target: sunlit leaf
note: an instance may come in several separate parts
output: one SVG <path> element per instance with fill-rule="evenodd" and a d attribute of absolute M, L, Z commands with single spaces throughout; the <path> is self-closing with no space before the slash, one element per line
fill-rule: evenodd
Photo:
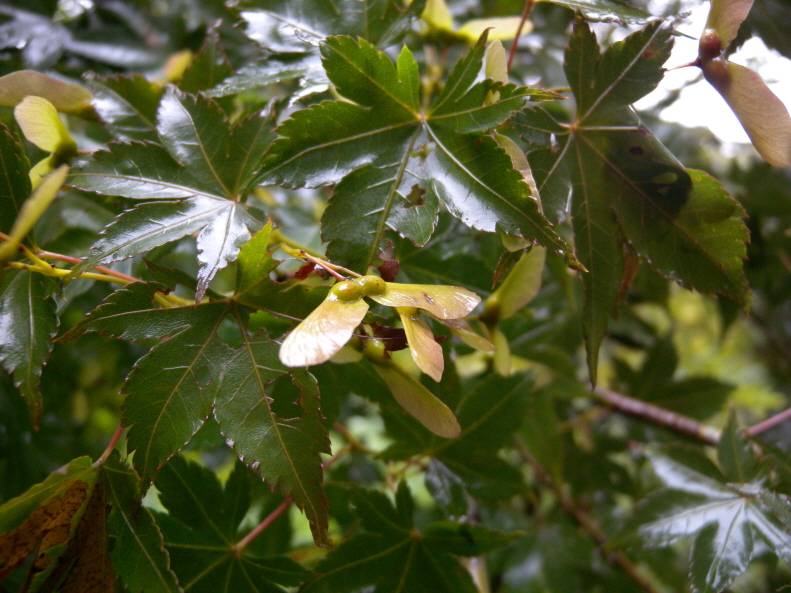
<path fill-rule="evenodd" d="M 523 254 L 491 297 L 497 305 L 500 319 L 507 319 L 515 314 L 529 303 L 540 291 L 547 250 L 537 245 Z"/>
<path fill-rule="evenodd" d="M 383 294 L 371 295 L 372 299 L 381 304 L 392 307 L 408 307 L 422 309 L 440 319 L 457 319 L 467 316 L 480 302 L 480 297 L 471 291 L 461 287 L 437 285 L 387 283 L 387 288 Z"/>
<path fill-rule="evenodd" d="M 32 194 L 21 206 L 9 234 L 9 238 L 0 245 L 0 262 L 13 256 L 22 242 L 57 196 L 66 178 L 69 169 L 68 165 L 63 165 L 44 178 Z"/>
<path fill-rule="evenodd" d="M 398 308 L 398 313 L 403 325 L 412 358 L 419 369 L 436 381 L 441 381 L 444 366 L 444 360 L 442 348 L 435 340 L 430 328 L 420 318 L 415 308 Z"/>
<path fill-rule="evenodd" d="M 340 350 L 351 338 L 354 330 L 361 322 L 368 310 L 368 304 L 362 299 L 346 301 L 340 299 L 331 291 L 322 303 L 292 330 L 282 344 L 279 355 L 280 359 L 286 366 L 297 367 L 316 365 L 325 362 Z"/>
<path fill-rule="evenodd" d="M 80 113 L 90 109 L 91 105 L 92 95 L 87 89 L 80 85 L 31 70 L 20 70 L 0 77 L 0 106 L 12 107 L 20 103 L 28 96 L 35 96 L 46 100 L 53 104 L 56 110 L 66 113 Z"/>
<path fill-rule="evenodd" d="M 712 0 L 708 17 L 705 28 L 715 31 L 720 39 L 722 49 L 727 48 L 736 37 L 740 27 L 743 22 L 747 17 L 753 5 L 754 0 Z"/>
<path fill-rule="evenodd" d="M 439 436 L 451 439 L 456 437 L 461 433 L 461 428 L 453 412 L 438 398 L 419 382 L 395 366 L 382 364 L 378 364 L 373 367 L 387 385 L 396 401 L 411 415 L 428 429 Z"/>
<path fill-rule="evenodd" d="M 320 453 L 329 453 L 329 441 L 320 406 L 318 386 L 314 377 L 301 370 L 289 371 L 277 362 L 277 344 L 265 336 L 251 337 L 242 329 L 242 345 L 224 359 L 222 381 L 219 387 L 214 413 L 226 442 L 234 449 L 241 460 L 264 479 L 274 489 L 293 498 L 297 506 L 303 510 L 310 524 L 314 539 L 320 546 L 327 543 L 328 516 L 327 503 L 322 487 L 322 473 Z"/>
<path fill-rule="evenodd" d="M 11 376 L 27 404 L 33 426 L 37 427 L 43 411 L 43 403 L 39 385 L 43 366 L 49 357 L 52 347 L 51 340 L 57 332 L 58 322 L 55 302 L 51 295 L 54 290 L 54 280 L 26 270 L 5 270 L 0 279 L 0 361 L 3 367 Z"/>
<path fill-rule="evenodd" d="M 474 19 L 467 21 L 458 29 L 457 34 L 467 39 L 469 42 L 474 43 L 485 30 L 489 29 L 489 39 L 494 40 L 510 40 L 515 38 L 521 21 L 519 16 L 512 17 L 492 17 L 481 19 Z M 531 21 L 526 21 L 523 26 L 522 35 L 526 35 L 532 31 L 533 27 Z"/>
<path fill-rule="evenodd" d="M 27 140 L 46 152 L 54 153 L 73 149 L 76 145 L 65 125 L 61 120 L 54 105 L 46 99 L 35 96 L 27 96 L 14 109 L 15 118 Z"/>
<path fill-rule="evenodd" d="M 785 105 L 769 88 L 760 76 L 751 69 L 729 62 L 718 59 L 710 62 L 703 67 L 705 77 L 723 97 L 735 113 L 760 155 L 771 165 L 779 167 L 791 167 L 791 117 Z"/>

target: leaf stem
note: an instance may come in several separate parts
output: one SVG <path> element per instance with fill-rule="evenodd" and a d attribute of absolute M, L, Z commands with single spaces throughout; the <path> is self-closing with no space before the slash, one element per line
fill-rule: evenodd
<path fill-rule="evenodd" d="M 239 541 L 231 547 L 231 551 L 237 556 L 241 556 L 246 547 L 266 530 L 282 515 L 288 510 L 293 502 L 292 496 L 286 496 L 277 507 L 266 516 L 261 522 Z M 341 458 L 350 452 L 353 447 L 349 446 L 345 446 L 334 455 L 322 463 L 322 469 L 327 469 Z"/>
<path fill-rule="evenodd" d="M 791 421 L 791 407 L 747 428 L 744 431 L 745 436 L 749 438 L 754 438 L 786 422 Z"/>
<path fill-rule="evenodd" d="M 720 434 L 717 429 L 700 423 L 691 418 L 665 409 L 647 402 L 633 398 L 606 388 L 599 387 L 593 390 L 592 394 L 600 401 L 624 414 L 635 417 L 672 430 L 678 433 L 686 435 L 706 444 L 715 445 L 719 442 Z"/>
<path fill-rule="evenodd" d="M 104 464 L 109 458 L 119 441 L 124 431 L 124 427 L 119 423 L 109 441 L 104 451 L 96 461 L 93 467 L 98 467 Z"/>
<path fill-rule="evenodd" d="M 573 518 L 586 533 L 596 542 L 606 559 L 611 563 L 616 565 L 642 589 L 647 593 L 659 593 L 658 589 L 647 579 L 636 564 L 625 554 L 618 550 L 610 550 L 607 535 L 593 518 L 571 498 L 546 470 L 532 455 L 523 440 L 516 438 L 516 447 L 523 459 L 530 465 L 539 481 L 551 489 L 563 511 Z"/>
<path fill-rule="evenodd" d="M 507 68 L 510 73 L 512 65 L 518 46 L 519 40 L 525 25 L 534 6 L 536 0 L 525 0 L 521 17 L 517 30 L 516 35 L 510 47 L 507 63 Z"/>
<path fill-rule="evenodd" d="M 289 495 L 252 530 L 236 544 L 232 546 L 233 553 L 237 556 L 241 556 L 245 548 L 261 534 L 267 529 L 282 515 L 288 510 L 293 502 L 293 499 Z"/>

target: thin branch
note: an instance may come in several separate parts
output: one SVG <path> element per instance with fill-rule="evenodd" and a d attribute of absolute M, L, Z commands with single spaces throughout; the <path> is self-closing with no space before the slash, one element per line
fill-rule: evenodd
<path fill-rule="evenodd" d="M 271 512 L 252 530 L 243 538 L 232 547 L 233 554 L 240 556 L 246 547 L 262 533 L 267 529 L 282 515 L 288 510 L 293 502 L 293 499 L 288 496 Z"/>
<path fill-rule="evenodd" d="M 747 428 L 744 431 L 745 437 L 754 438 L 786 422 L 791 421 L 791 407 Z"/>
<path fill-rule="evenodd" d="M 607 535 L 590 515 L 573 500 L 532 455 L 525 444 L 521 439 L 516 439 L 516 447 L 522 457 L 531 466 L 540 482 L 544 484 L 552 490 L 561 508 L 578 523 L 581 528 L 595 541 L 608 561 L 617 566 L 639 586 L 645 593 L 659 593 L 658 589 L 644 576 L 638 566 L 624 553 L 618 550 L 610 550 Z"/>
<path fill-rule="evenodd" d="M 516 35 L 511 45 L 508 56 L 507 67 L 508 71 L 510 72 L 512 65 L 518 46 L 519 40 L 522 34 L 522 32 L 535 3 L 535 0 L 525 0 L 520 22 L 517 29 Z"/>
<path fill-rule="evenodd" d="M 107 461 L 117 445 L 122 435 L 124 430 L 123 426 L 119 423 L 103 452 L 94 464 L 95 467 L 101 466 Z"/>
<path fill-rule="evenodd" d="M 597 399 L 620 412 L 691 437 L 706 444 L 715 445 L 719 442 L 720 434 L 715 428 L 699 423 L 693 419 L 641 400 L 636 399 L 608 389 L 599 387 L 595 389 L 592 393 Z"/>
<path fill-rule="evenodd" d="M 273 524 L 277 519 L 287 511 L 294 502 L 292 496 L 286 496 L 276 508 L 271 512 L 254 528 L 245 536 L 235 544 L 231 548 L 235 555 L 240 556 L 246 547 L 257 538 Z M 323 470 L 328 468 L 351 451 L 352 446 L 344 446 L 334 455 L 322 463 Z"/>

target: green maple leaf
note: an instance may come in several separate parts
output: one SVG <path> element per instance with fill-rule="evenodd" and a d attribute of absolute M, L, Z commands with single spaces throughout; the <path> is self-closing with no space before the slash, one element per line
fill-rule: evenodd
<path fill-rule="evenodd" d="M 211 414 L 220 375 L 220 368 L 228 354 L 228 347 L 219 339 L 218 330 L 228 310 L 224 304 L 198 306 L 189 326 L 180 325 L 179 331 L 154 347 L 138 361 L 126 379 L 123 389 L 125 397 L 122 413 L 122 424 L 129 429 L 127 440 L 129 449 L 136 452 L 133 462 L 144 480 L 150 481 L 153 475 L 194 436 Z"/>
<path fill-rule="evenodd" d="M 223 360 L 223 376 L 217 392 L 214 413 L 224 437 L 240 458 L 274 488 L 292 496 L 296 505 L 304 511 L 310 523 L 314 538 L 319 543 L 327 543 L 327 503 L 322 487 L 321 453 L 329 453 L 329 440 L 320 407 L 318 387 L 315 379 L 305 371 L 285 368 L 278 360 L 279 345 L 265 336 L 249 336 L 240 319 L 241 345 Z"/>
<path fill-rule="evenodd" d="M 402 482 L 397 492 L 394 506 L 383 493 L 358 489 L 351 491 L 351 498 L 361 523 L 361 530 L 334 550 L 316 567 L 314 575 L 300 591 L 304 593 L 338 593 L 358 591 L 369 586 L 379 591 L 409 591 L 413 593 L 473 593 L 477 590 L 468 573 L 455 556 L 475 556 L 504 545 L 520 535 L 502 533 L 482 527 L 448 521 L 438 521 L 418 528 L 413 520 L 414 504 L 408 488 Z"/>
<path fill-rule="evenodd" d="M 0 170 L 4 181 L 0 186 L 0 231 L 8 233 L 13 225 L 19 211 L 24 201 L 30 196 L 32 189 L 28 172 L 30 168 L 30 163 L 20 139 L 4 124 L 0 124 Z"/>
<path fill-rule="evenodd" d="M 157 131 L 164 150 L 153 144 L 112 144 L 72 171 L 69 183 L 80 189 L 142 201 L 140 205 L 124 212 L 106 228 L 92 248 L 88 260 L 80 269 L 102 262 L 112 262 L 144 253 L 155 247 L 197 232 L 199 269 L 196 296 L 200 301 L 216 272 L 235 259 L 241 246 L 250 238 L 250 231 L 261 225 L 243 202 L 253 185 L 253 178 L 271 138 L 269 119 L 255 115 L 247 117 L 231 126 L 218 106 L 209 99 L 180 93 L 171 87 L 164 95 L 157 111 Z"/>
<path fill-rule="evenodd" d="M 114 453 L 102 467 L 101 473 L 107 499 L 112 509 L 108 521 L 108 530 L 114 539 L 111 555 L 114 569 L 129 590 L 163 593 L 182 593 L 183 591 L 171 566 L 169 554 L 165 548 L 162 533 L 151 511 L 141 504 L 142 494 L 140 480 L 136 473 L 121 460 L 118 454 Z"/>
<path fill-rule="evenodd" d="M 419 17 L 425 4 L 424 0 L 405 3 L 398 0 L 362 0 L 358 2 L 333 3 L 322 0 L 269 0 L 244 6 L 241 15 L 247 35 L 265 49 L 267 57 L 259 62 L 248 64 L 208 92 L 213 96 L 224 96 L 292 79 L 300 79 L 300 88 L 291 100 L 311 93 L 327 91 L 329 83 L 321 64 L 318 51 L 319 44 L 332 34 L 356 35 L 382 48 L 392 45 L 408 31 Z"/>
<path fill-rule="evenodd" d="M 672 43 L 671 30 L 657 21 L 601 52 L 595 37 L 586 22 L 578 17 L 565 58 L 565 70 L 577 104 L 576 118 L 566 125 L 542 109 L 526 115 L 532 127 L 559 135 L 562 146 L 551 164 L 543 162 L 540 189 L 552 185 L 567 169 L 572 182 L 572 216 L 577 254 L 589 273 L 581 275 L 584 285 L 583 324 L 591 378 L 595 383 L 599 349 L 616 304 L 623 275 L 623 243 L 629 243 L 652 266 L 671 279 L 702 292 L 721 294 L 743 305 L 748 297 L 743 267 L 748 236 L 742 208 L 713 178 L 704 172 L 685 169 L 639 120 L 629 105 L 655 88 L 663 76 L 662 64 L 668 59 Z"/>
<path fill-rule="evenodd" d="M 470 227 L 492 232 L 499 229 L 537 240 L 577 262 L 566 244 L 543 216 L 528 186 L 503 149 L 484 132 L 502 123 L 532 95 L 547 96 L 524 88 L 477 78 L 482 69 L 486 35 L 452 70 L 441 93 L 427 110 L 421 107 L 419 69 L 409 49 L 403 48 L 395 63 L 367 41 L 341 36 L 328 37 L 321 46 L 323 66 L 338 92 L 350 101 L 328 101 L 297 112 L 278 128 L 279 138 L 275 141 L 264 164 L 263 180 L 288 186 L 320 186 L 340 182 L 323 217 L 321 230 L 331 256 L 363 270 L 375 260 L 386 231 L 392 230 L 424 244 L 436 225 L 437 201 Z M 348 218 L 356 221 L 353 229 L 348 223 Z M 499 99 L 489 101 L 495 92 Z"/>
<path fill-rule="evenodd" d="M 250 489 L 255 485 L 249 476 L 249 470 L 238 463 L 223 488 L 213 471 L 177 456 L 158 476 L 156 482 L 162 503 L 171 514 L 159 518 L 165 537 L 165 544 L 171 557 L 174 569 L 186 588 L 197 593 L 234 592 L 283 592 L 282 586 L 295 586 L 308 575 L 301 566 L 286 556 L 262 556 L 249 546 L 239 553 L 234 546 L 240 539 L 240 524 L 250 508 Z"/>
<path fill-rule="evenodd" d="M 765 478 L 758 475 L 749 445 L 743 442 L 731 422 L 719 447 L 719 462 L 725 474 L 697 450 L 681 449 L 647 453 L 655 473 L 665 488 L 655 492 L 642 501 L 628 528 L 629 535 L 640 537 L 645 546 L 665 546 L 685 538 L 694 537 L 690 562 L 690 576 L 695 592 L 714 593 L 724 590 L 738 576 L 743 573 L 754 559 L 768 551 L 787 562 L 791 561 L 791 499 L 768 488 Z"/>

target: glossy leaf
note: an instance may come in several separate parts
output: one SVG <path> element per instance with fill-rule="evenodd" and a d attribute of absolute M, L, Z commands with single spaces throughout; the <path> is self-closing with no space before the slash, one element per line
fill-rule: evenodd
<path fill-rule="evenodd" d="M 541 1 L 563 6 L 573 11 L 582 13 L 587 19 L 609 22 L 637 23 L 645 21 L 649 16 L 642 8 L 615 0 L 538 0 Z"/>
<path fill-rule="evenodd" d="M 63 185 L 69 170 L 68 165 L 63 165 L 44 178 L 25 202 L 21 205 L 8 237 L 0 246 L 0 261 L 13 257 L 19 246 L 57 196 Z"/>
<path fill-rule="evenodd" d="M 384 293 L 379 295 L 370 295 L 372 299 L 381 304 L 392 307 L 407 307 L 421 309 L 440 319 L 459 319 L 468 315 L 480 302 L 480 298 L 473 292 L 461 287 L 451 286 L 392 283 L 387 283 L 387 287 Z"/>
<path fill-rule="evenodd" d="M 5 270 L 0 281 L 0 361 L 3 367 L 12 377 L 28 407 L 33 427 L 38 426 L 43 410 L 43 402 L 39 387 L 43 367 L 49 357 L 52 347 L 51 340 L 57 332 L 58 322 L 55 303 L 51 295 L 54 288 L 52 280 L 36 273 L 25 270 Z"/>
<path fill-rule="evenodd" d="M 228 354 L 227 347 L 218 340 L 217 332 L 226 312 L 225 305 L 204 305 L 192 325 L 154 347 L 149 353 L 139 360 L 127 378 L 123 390 L 125 397 L 122 422 L 128 428 L 127 445 L 130 451 L 135 451 L 133 462 L 144 481 L 150 481 L 156 472 L 189 441 L 211 414 L 214 396 L 219 383 L 219 366 Z"/>
<path fill-rule="evenodd" d="M 91 93 L 83 86 L 32 70 L 19 70 L 0 77 L 0 106 L 13 107 L 22 102 L 27 96 L 35 96 L 46 100 L 54 105 L 55 109 L 62 112 L 79 114 L 90 109 L 92 97 Z"/>
<path fill-rule="evenodd" d="M 442 348 L 436 341 L 431 330 L 425 322 L 421 320 L 415 309 L 407 308 L 398 308 L 398 313 L 404 329 L 412 358 L 419 369 L 428 375 L 437 382 L 441 381 L 444 365 L 444 358 Z"/>
<path fill-rule="evenodd" d="M 163 91 L 140 74 L 132 75 L 115 75 L 89 78 L 89 85 L 93 94 L 92 105 L 98 116 L 120 139 L 141 140 L 156 140 L 156 118 L 157 108 Z"/>
<path fill-rule="evenodd" d="M 280 346 L 279 357 L 283 364 L 290 367 L 305 367 L 324 363 L 339 351 L 351 338 L 355 328 L 361 323 L 368 310 L 368 304 L 362 299 L 346 301 L 340 299 L 331 291 L 322 303 L 315 309 L 292 330 Z"/>
<path fill-rule="evenodd" d="M 289 371 L 277 361 L 277 344 L 266 337 L 250 337 L 242 329 L 242 344 L 223 363 L 224 368 L 214 413 L 226 442 L 234 449 L 241 460 L 269 483 L 270 487 L 292 497 L 308 518 L 315 542 L 320 545 L 326 545 L 328 524 L 327 504 L 322 487 L 321 453 L 329 453 L 329 440 L 320 407 L 318 386 L 312 376 L 303 371 Z"/>
<path fill-rule="evenodd" d="M 491 138 L 479 134 L 504 121 L 527 100 L 528 90 L 476 78 L 482 69 L 486 39 L 485 34 L 465 58 L 454 67 L 442 92 L 425 115 L 419 111 L 419 70 L 410 52 L 404 48 L 395 64 L 365 41 L 333 36 L 321 45 L 324 68 L 339 92 L 356 103 L 341 101 L 325 102 L 297 112 L 278 128 L 279 138 L 275 141 L 265 163 L 263 180 L 291 186 L 317 186 L 335 183 L 354 171 L 356 175 L 338 186 L 343 197 L 351 189 L 363 193 L 367 212 L 374 212 L 365 227 L 354 232 L 356 246 L 363 245 L 366 256 L 362 263 L 366 267 L 379 250 L 382 232 L 388 223 L 410 239 L 414 236 L 414 216 L 394 220 L 390 215 L 394 203 L 399 203 L 416 184 L 404 176 L 407 170 L 420 181 L 419 190 L 437 195 L 451 213 L 470 227 L 492 232 L 498 228 L 539 241 L 564 255 L 575 265 L 571 251 L 543 217 L 522 176 L 514 170 L 507 155 Z M 352 198 L 344 197 L 328 211 L 329 241 L 340 241 L 344 231 L 337 222 Z M 420 232 L 431 226 L 432 210 L 418 218 Z M 380 174 L 373 171 L 356 172 L 366 165 L 385 168 Z M 493 90 L 500 94 L 498 102 L 488 102 Z M 420 243 L 426 235 L 417 234 Z"/>
<path fill-rule="evenodd" d="M 352 498 L 363 527 L 355 536 L 334 550 L 317 566 L 313 578 L 301 589 L 306 593 L 350 593 L 369 586 L 382 591 L 408 591 L 416 593 L 473 593 L 477 590 L 468 573 L 453 555 L 471 556 L 503 545 L 512 539 L 509 535 L 454 522 L 432 523 L 418 531 L 414 526 L 412 516 L 414 504 L 408 489 L 403 483 L 396 494 L 396 508 L 380 492 L 353 490 Z"/>
<path fill-rule="evenodd" d="M 114 454 L 102 467 L 102 480 L 106 490 L 107 499 L 112 509 L 109 519 L 109 529 L 116 539 L 111 553 L 113 565 L 120 578 L 130 590 L 157 593 L 179 593 L 183 591 L 172 570 L 168 553 L 165 548 L 162 534 L 150 510 L 141 504 L 140 480 L 136 473 Z"/>
<path fill-rule="evenodd" d="M 95 308 L 78 324 L 63 335 L 60 340 L 74 339 L 86 333 L 93 332 L 133 342 L 144 342 L 163 338 L 174 335 L 200 321 L 205 312 L 204 308 L 191 306 L 163 308 L 156 300 L 157 293 L 165 290 L 165 286 L 154 283 L 136 282 L 117 289 Z"/>
<path fill-rule="evenodd" d="M 787 535 L 791 526 L 787 521 L 787 511 L 777 514 L 791 503 L 784 496 L 766 489 L 760 482 L 727 484 L 717 472 L 706 459 L 685 450 L 683 462 L 678 456 L 659 453 L 648 454 L 655 472 L 666 488 L 651 495 L 643 502 L 634 520 L 635 532 L 649 545 L 666 546 L 682 538 L 695 536 L 691 559 L 690 577 L 696 591 L 711 593 L 723 590 L 738 576 L 745 571 L 752 560 L 767 550 L 786 561 L 791 560 L 791 544 Z"/>
<path fill-rule="evenodd" d="M 723 97 L 737 116 L 756 149 L 767 162 L 776 167 L 791 167 L 791 117 L 785 105 L 769 88 L 759 75 L 751 69 L 727 61 L 716 59 L 704 65 L 703 69 L 705 77 Z"/>
<path fill-rule="evenodd" d="M 35 556 L 27 577 L 32 590 L 36 590 L 54 570 L 69 541 L 75 534 L 96 482 L 97 472 L 89 458 L 81 457 L 72 461 L 41 483 L 35 485 L 24 493 L 0 506 L 0 580 L 32 556 Z"/>
<path fill-rule="evenodd" d="M 451 409 L 418 381 L 414 379 L 398 368 L 392 365 L 380 364 L 374 366 L 377 373 L 386 384 L 399 405 L 429 430 L 439 436 L 449 439 L 457 438 L 462 430 Z"/>
<path fill-rule="evenodd" d="M 21 142 L 13 132 L 3 124 L 0 124 L 0 177 L 1 181 L 0 186 L 0 231 L 8 233 L 15 221 L 22 204 L 28 197 L 32 190 L 31 184 L 27 173 L 30 168 L 30 164 Z"/>
<path fill-rule="evenodd" d="M 166 544 L 174 569 L 182 581 L 189 584 L 189 589 L 198 592 L 234 591 L 251 593 L 282 591 L 275 583 L 283 585 L 296 585 L 307 575 L 306 571 L 297 563 L 285 556 L 262 556 L 248 548 L 237 554 L 233 547 L 240 538 L 240 525 L 251 504 L 249 472 L 243 465 L 237 464 L 223 488 L 213 471 L 177 456 L 159 475 L 156 484 L 162 500 L 171 515 L 161 519 Z"/>
<path fill-rule="evenodd" d="M 162 99 L 158 111 L 157 130 L 170 156 L 162 150 L 146 144 L 112 144 L 109 152 L 100 152 L 76 170 L 69 180 L 77 187 L 85 190 L 143 200 L 161 200 L 157 203 L 147 203 L 125 212 L 105 230 L 83 267 L 128 258 L 198 231 L 197 241 L 200 267 L 195 298 L 200 302 L 215 274 L 236 258 L 240 247 L 250 238 L 250 230 L 260 225 L 239 200 L 246 195 L 270 138 L 270 124 L 268 118 L 253 116 L 242 119 L 230 128 L 220 108 L 209 99 L 183 94 L 171 88 Z M 182 201 L 160 201 L 175 198 Z"/>
<path fill-rule="evenodd" d="M 672 44 L 669 30 L 655 22 L 601 53 L 593 33 L 585 22 L 578 18 L 565 59 L 565 70 L 577 103 L 576 126 L 541 182 L 544 187 L 551 177 L 560 177 L 564 164 L 569 168 L 573 186 L 572 214 L 578 253 L 589 273 L 582 276 L 585 289 L 583 320 L 590 373 L 595 382 L 599 347 L 606 332 L 609 317 L 614 311 L 623 273 L 623 239 L 628 240 L 649 263 L 665 275 L 697 290 L 722 294 L 739 303 L 746 303 L 747 290 L 743 269 L 747 233 L 739 205 L 705 173 L 686 170 L 625 106 L 651 91 L 662 77 L 662 63 L 667 59 Z"/>

